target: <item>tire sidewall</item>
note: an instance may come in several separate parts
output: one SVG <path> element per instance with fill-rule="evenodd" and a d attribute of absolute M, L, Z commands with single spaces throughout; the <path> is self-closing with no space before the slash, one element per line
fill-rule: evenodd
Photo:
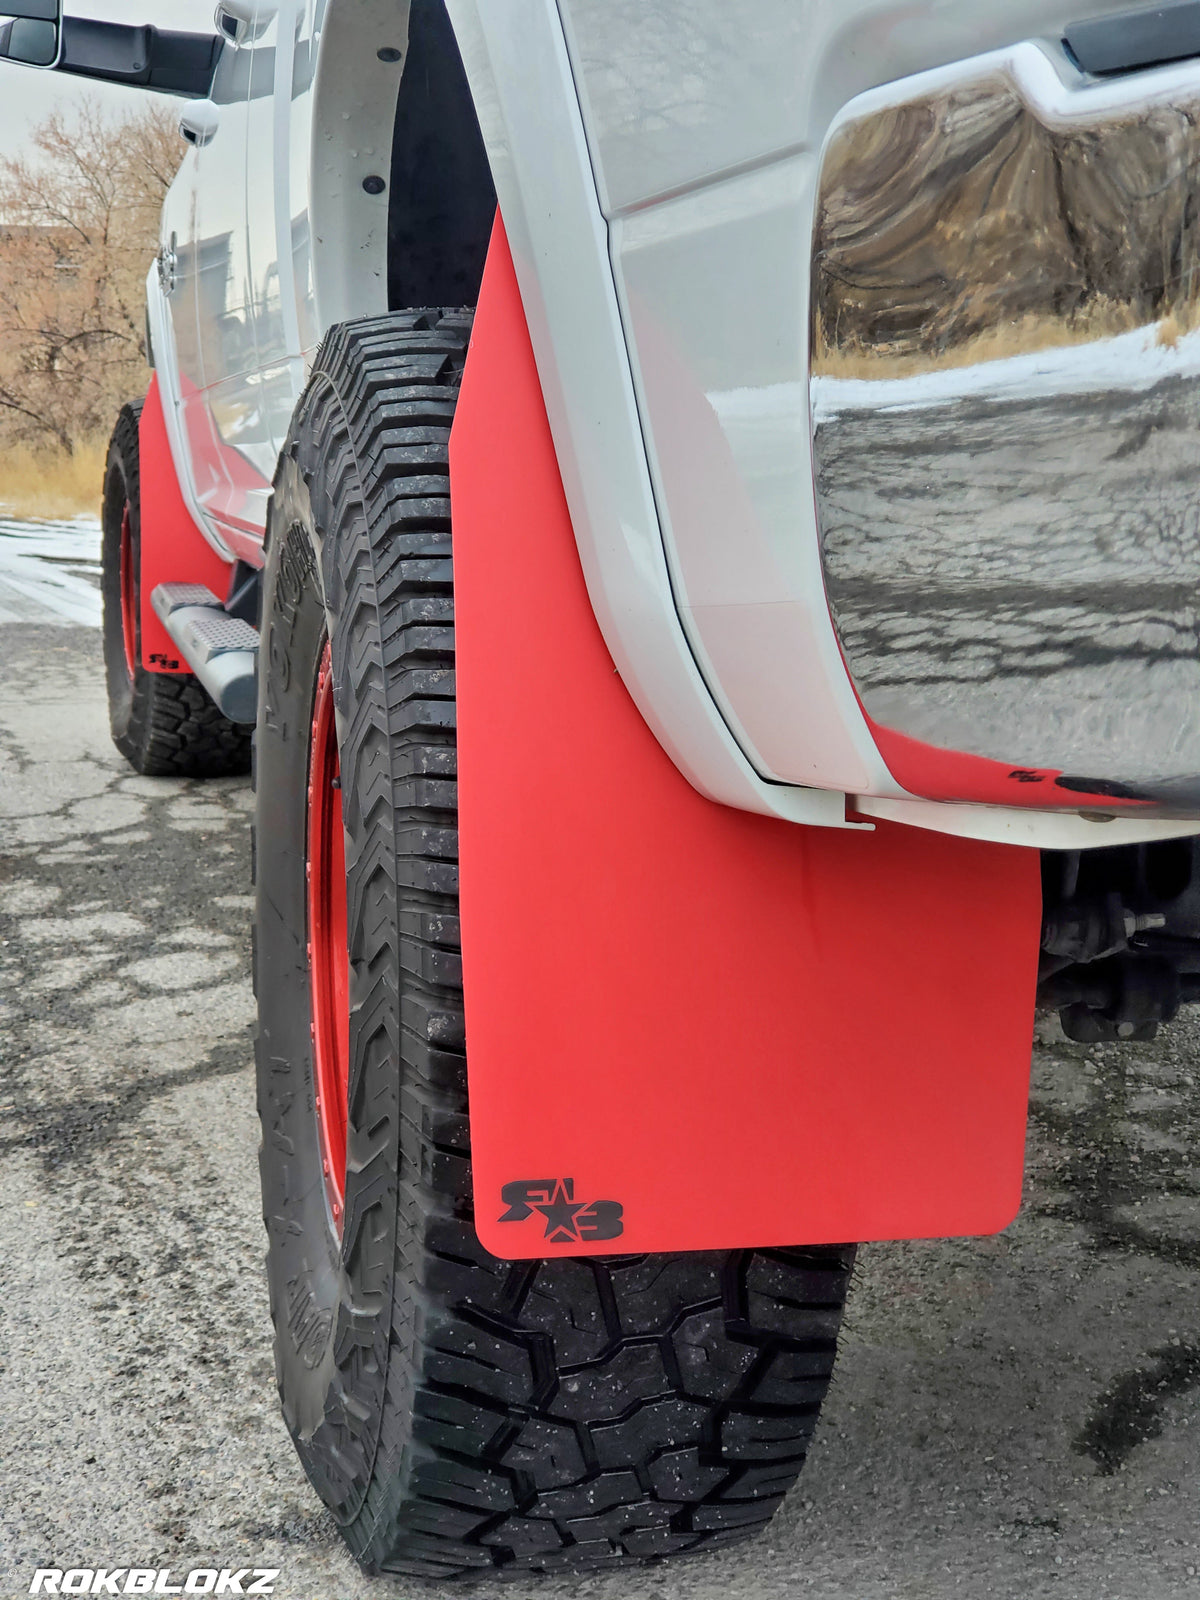
<path fill-rule="evenodd" d="M 384 1404 L 390 1324 L 395 1192 L 363 1195 L 364 1175 L 354 1170 L 355 1104 L 351 1099 L 343 1240 L 339 1242 L 329 1213 L 318 1127 L 308 943 L 307 849 L 309 764 L 315 689 L 325 640 L 333 653 L 335 708 L 342 721 L 345 644 L 322 582 L 322 541 L 294 443 L 282 456 L 269 517 L 256 756 L 256 983 L 259 1012 L 259 1107 L 263 1129 L 261 1159 L 270 1300 L 276 1331 L 276 1376 L 284 1413 L 308 1476 L 340 1522 L 356 1517 L 370 1477 Z M 366 1069 L 351 961 L 351 1082 Z M 347 826 L 348 903 L 353 907 L 356 864 Z M 343 807 L 354 804 L 343 777 Z"/>

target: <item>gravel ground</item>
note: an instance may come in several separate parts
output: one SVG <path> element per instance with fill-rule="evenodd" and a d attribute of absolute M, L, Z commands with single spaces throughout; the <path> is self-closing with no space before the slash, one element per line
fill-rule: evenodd
<path fill-rule="evenodd" d="M 0 626 L 0 1467 L 0 1596 L 25 1595 L 35 1566 L 264 1566 L 282 1569 L 276 1593 L 291 1600 L 435 1595 L 431 1585 L 361 1578 L 302 1476 L 276 1410 L 263 1270 L 250 1035 L 248 785 L 141 779 L 128 772 L 108 743 L 97 633 L 65 625 Z M 998 1239 L 870 1246 L 862 1251 L 837 1380 L 803 1481 L 764 1540 L 738 1551 L 594 1580 L 523 1582 L 522 1594 L 621 1600 L 765 1600 L 805 1593 L 831 1600 L 1200 1595 L 1200 1175 L 1191 1156 L 1200 1119 L 1199 1024 L 1182 1022 L 1151 1047 L 1082 1048 L 1046 1033 L 1036 1057 L 1026 1205 L 1018 1222 Z M 483 1600 L 517 1591 L 489 1581 L 468 1591 Z"/>

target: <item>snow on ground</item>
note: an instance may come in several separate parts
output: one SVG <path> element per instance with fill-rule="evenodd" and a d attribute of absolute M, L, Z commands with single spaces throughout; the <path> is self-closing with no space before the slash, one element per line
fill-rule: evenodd
<path fill-rule="evenodd" d="M 1157 324 L 1109 338 L 902 377 L 873 379 L 815 378 L 812 384 L 813 422 L 819 423 L 846 412 L 863 410 L 897 412 L 940 406 L 971 398 L 1003 400 L 1109 392 L 1113 390 L 1143 391 L 1169 377 L 1195 376 L 1200 370 L 1200 331 L 1187 334 L 1171 345 L 1159 344 Z"/>
<path fill-rule="evenodd" d="M 25 521 L 0 515 L 0 623 L 31 622 L 99 627 L 101 621 L 100 570 L 100 525 L 96 518 L 81 517 L 68 521 Z"/>

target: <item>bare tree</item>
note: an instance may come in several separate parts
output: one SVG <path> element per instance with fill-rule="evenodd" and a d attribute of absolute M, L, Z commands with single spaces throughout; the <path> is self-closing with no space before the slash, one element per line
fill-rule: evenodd
<path fill-rule="evenodd" d="M 94 102 L 84 102 L 70 114 L 52 113 L 34 131 L 31 157 L 0 157 L 0 438 L 36 446 L 55 446 L 68 452 L 107 433 L 119 404 L 145 388 L 144 278 L 157 245 L 158 216 L 163 196 L 183 153 L 174 113 L 154 102 L 120 119 L 106 117 Z"/>

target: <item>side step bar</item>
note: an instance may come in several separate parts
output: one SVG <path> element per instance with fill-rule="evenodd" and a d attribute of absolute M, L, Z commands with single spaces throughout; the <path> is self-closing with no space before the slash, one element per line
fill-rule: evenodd
<path fill-rule="evenodd" d="M 226 718 L 236 723 L 253 724 L 256 719 L 259 633 L 250 622 L 229 615 L 216 595 L 203 584 L 167 583 L 158 585 L 151 594 L 151 605 L 197 678 Z"/>

